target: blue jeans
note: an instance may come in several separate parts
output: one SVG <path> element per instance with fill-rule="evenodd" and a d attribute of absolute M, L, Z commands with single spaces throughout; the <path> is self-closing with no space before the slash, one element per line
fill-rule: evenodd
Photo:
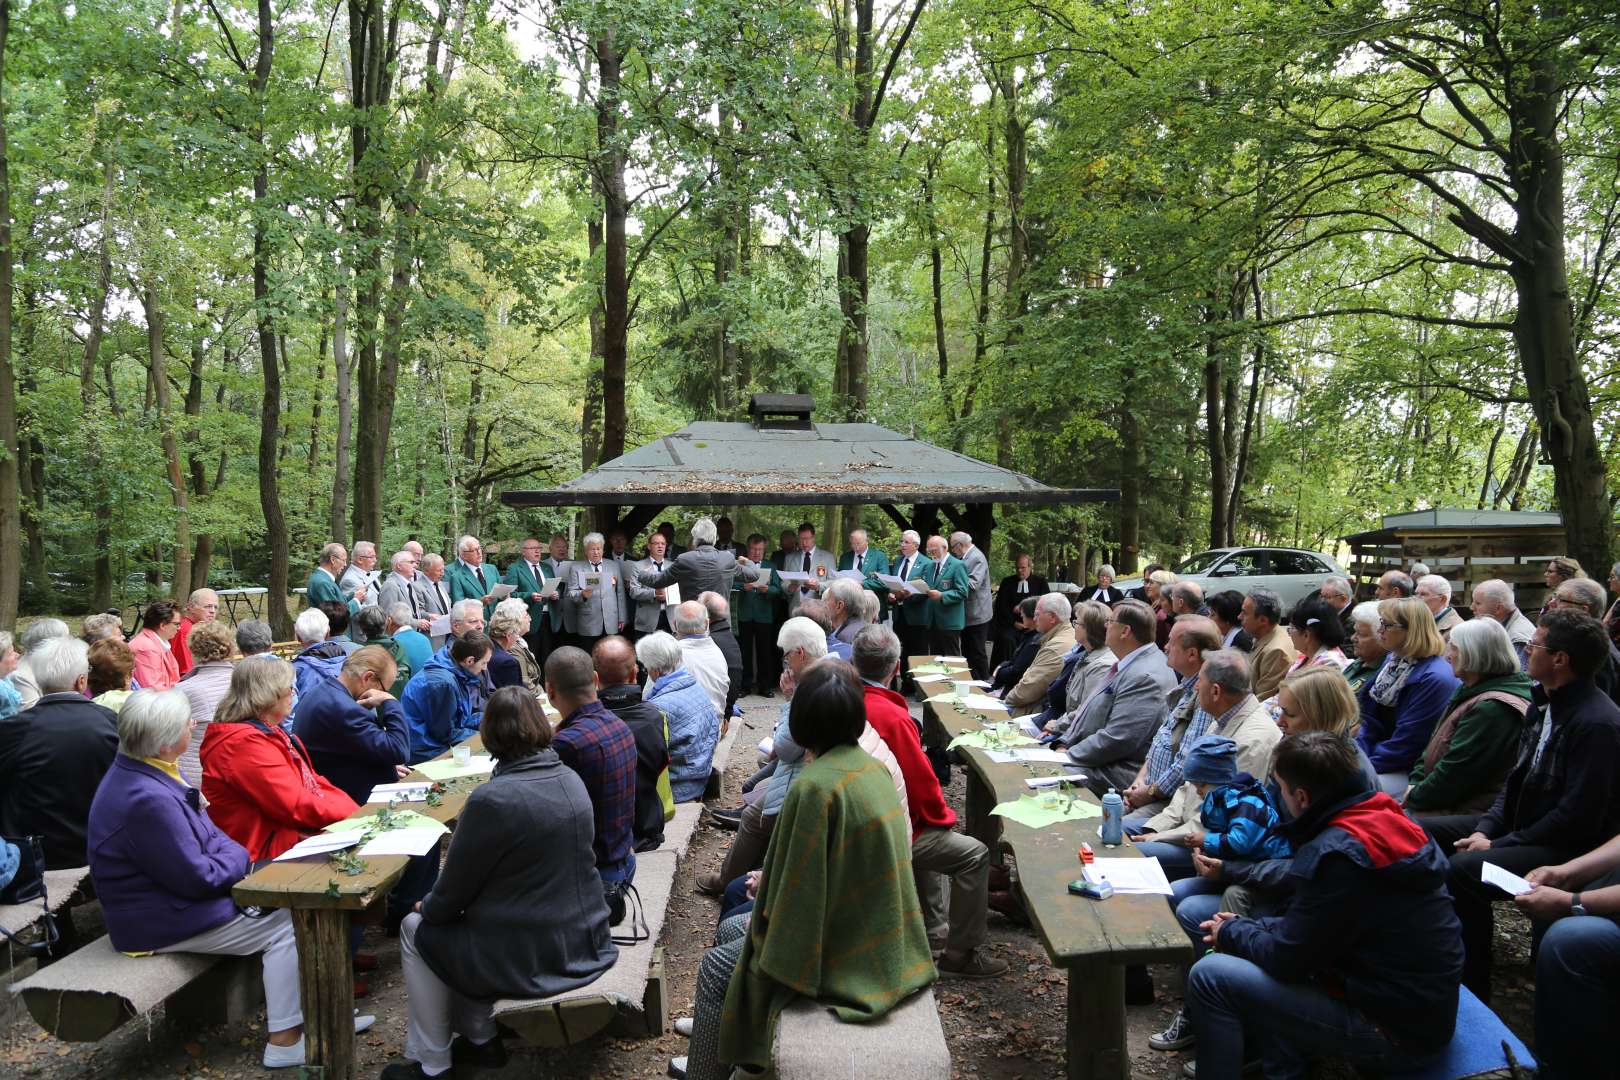
<path fill-rule="evenodd" d="M 1143 857 L 1157 857 L 1168 879 L 1173 882 L 1196 875 L 1193 865 L 1191 849 L 1179 843 L 1148 841 L 1135 845 Z"/>
<path fill-rule="evenodd" d="M 747 873 L 736 878 L 726 885 L 721 898 L 719 923 L 723 923 L 732 916 L 753 911 L 754 901 L 747 897 Z"/>
<path fill-rule="evenodd" d="M 1360 1011 L 1307 983 L 1286 983 L 1272 977 L 1250 961 L 1213 952 L 1195 963 L 1187 982 L 1187 1005 L 1197 1038 L 1197 1069 L 1199 1080 L 1239 1080 L 1245 1063 L 1259 1057 L 1267 1080 L 1304 1080 L 1310 1057 L 1329 1057 L 1378 1071 L 1399 1063 L 1404 1069 L 1419 1063 L 1410 1051 L 1397 1049 Z"/>
<path fill-rule="evenodd" d="M 1554 922 L 1543 937 L 1536 964 L 1535 1022 L 1537 1055 L 1541 1066 L 1540 1075 L 1550 1080 L 1572 1080 L 1613 1075 L 1615 1051 L 1608 1037 L 1620 1015 L 1620 925 L 1608 917 L 1565 917 Z"/>

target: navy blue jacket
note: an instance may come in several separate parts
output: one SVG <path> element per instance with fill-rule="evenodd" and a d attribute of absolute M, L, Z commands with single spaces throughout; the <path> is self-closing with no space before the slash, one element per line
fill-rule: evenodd
<path fill-rule="evenodd" d="M 409 755 L 409 727 L 399 702 L 389 699 L 377 712 L 360 706 L 336 677 L 321 681 L 299 698 L 293 717 L 293 732 L 305 744 L 315 770 L 359 804 L 365 804 L 374 785 L 395 783 L 398 779 L 394 766 L 407 763 Z"/>
<path fill-rule="evenodd" d="M 1463 957 L 1460 929 L 1446 885 L 1448 861 L 1437 845 L 1385 794 L 1360 792 L 1311 808 L 1282 831 L 1295 846 L 1293 898 L 1283 915 L 1266 918 L 1237 918 L 1221 926 L 1218 950 L 1249 960 L 1282 982 L 1311 982 L 1359 1010 L 1397 1045 L 1417 1053 L 1440 1050 L 1454 1034 Z"/>

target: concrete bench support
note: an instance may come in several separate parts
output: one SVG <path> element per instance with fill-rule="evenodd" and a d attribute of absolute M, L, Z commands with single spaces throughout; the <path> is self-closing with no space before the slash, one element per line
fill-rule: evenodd
<path fill-rule="evenodd" d="M 949 1080 L 951 1073 L 949 1052 L 932 989 L 925 988 L 879 1019 L 868 1023 L 843 1023 L 828 1008 L 801 998 L 784 1009 L 778 1020 L 773 1053 L 775 1080 L 855 1080 L 880 1076 L 888 1080 Z"/>

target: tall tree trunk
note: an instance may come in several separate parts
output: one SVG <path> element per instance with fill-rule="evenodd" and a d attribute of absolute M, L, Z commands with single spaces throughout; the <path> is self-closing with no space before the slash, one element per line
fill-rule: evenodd
<path fill-rule="evenodd" d="M 959 453 L 964 450 L 967 434 L 967 420 L 973 415 L 977 390 L 988 352 L 992 258 L 997 224 L 997 196 L 995 170 L 987 167 L 985 223 L 983 228 L 977 286 L 978 299 L 975 314 L 973 359 L 952 439 L 952 449 Z M 994 160 L 995 145 L 994 128 L 990 127 L 986 141 L 986 161 Z M 987 108 L 993 110 L 997 91 L 993 82 Z"/>
<path fill-rule="evenodd" d="M 923 186 L 925 223 L 928 234 L 930 254 L 932 309 L 937 368 L 941 394 L 948 423 L 954 426 L 957 420 L 954 398 L 951 390 L 950 373 L 943 303 L 943 262 L 941 244 L 935 210 L 933 179 L 938 159 L 930 159 L 927 163 Z"/>
<path fill-rule="evenodd" d="M 715 402 L 718 415 L 723 418 L 734 418 L 739 404 L 739 350 L 730 333 L 729 313 L 733 305 L 728 286 L 736 270 L 739 241 L 738 219 L 733 207 L 743 199 L 738 187 L 738 172 L 734 145 L 736 123 L 734 111 L 724 98 L 719 102 L 717 164 L 720 190 L 716 205 L 717 224 L 714 275 L 718 314 L 715 327 Z"/>
<path fill-rule="evenodd" d="M 98 275 L 95 296 L 92 300 L 88 330 L 81 356 L 80 373 L 80 396 L 88 427 L 87 445 L 93 467 L 101 458 L 100 441 L 96 433 L 95 406 L 95 377 L 105 332 L 105 314 L 111 286 L 110 211 L 114 196 L 114 166 L 110 160 L 103 165 L 104 186 L 98 241 Z M 92 481 L 96 491 L 95 555 L 90 603 L 91 610 L 104 610 L 112 604 L 111 535 L 110 531 L 111 509 L 104 484 Z M 117 408 L 111 397 L 111 383 L 109 379 L 109 408 Z"/>
<path fill-rule="evenodd" d="M 1127 379 L 1123 394 L 1119 426 L 1120 442 L 1119 563 L 1117 568 L 1122 576 L 1134 573 L 1138 564 L 1140 549 L 1143 444 L 1140 425 L 1131 405 L 1135 380 Z"/>
<path fill-rule="evenodd" d="M 281 371 L 277 354 L 277 337 L 268 290 L 272 249 L 269 229 L 273 208 L 270 204 L 268 181 L 268 153 L 264 145 L 265 94 L 273 65 L 274 25 L 271 0 L 258 0 L 258 53 L 252 81 L 253 96 L 258 99 L 260 159 L 254 175 L 253 257 L 252 282 L 263 380 L 258 455 L 260 501 L 269 551 L 268 617 L 274 636 L 284 640 L 292 636 L 292 625 L 288 610 L 289 544 L 281 500 L 277 467 L 281 414 Z"/>
<path fill-rule="evenodd" d="M 148 363 L 158 416 L 161 443 L 176 517 L 174 537 L 174 562 L 170 594 L 176 601 L 183 601 L 189 593 L 192 580 L 192 543 L 187 486 L 175 431 L 176 421 L 172 408 L 172 397 L 166 370 L 165 322 L 160 300 L 154 285 L 148 283 L 141 292 L 148 333 Z"/>
<path fill-rule="evenodd" d="M 193 496 L 199 500 L 206 498 L 211 488 L 205 463 L 198 449 L 199 443 L 198 421 L 201 414 L 203 395 L 202 373 L 205 359 L 205 352 L 201 335 L 191 345 L 187 388 L 183 408 L 188 420 L 184 441 L 187 445 L 187 465 L 190 475 L 190 486 Z M 207 586 L 214 542 L 213 533 L 205 531 L 196 535 L 192 560 L 190 589 L 194 591 Z"/>
<path fill-rule="evenodd" d="M 12 361 L 13 275 L 9 178 L 5 119 L 8 103 L 5 91 L 5 52 L 9 34 L 10 0 L 0 0 L 0 551 L 8 554 L 0 562 L 0 629 L 14 630 L 19 605 L 21 584 L 19 561 L 11 554 L 19 551 L 21 527 L 18 432 L 15 376 Z"/>
<path fill-rule="evenodd" d="M 353 425 L 352 364 L 349 353 L 348 340 L 349 283 L 346 262 L 334 260 L 332 345 L 334 366 L 334 383 L 337 420 L 331 498 L 328 514 L 328 536 L 335 539 L 342 536 L 348 511 Z"/>
<path fill-rule="evenodd" d="M 1261 399 L 1262 377 L 1266 362 L 1264 335 L 1256 335 L 1252 359 L 1253 367 L 1243 423 L 1232 470 L 1228 509 L 1226 517 L 1227 529 L 1222 545 L 1231 545 L 1237 542 L 1238 520 L 1249 463 L 1251 445 L 1257 438 L 1257 418 L 1262 415 L 1258 410 Z M 1256 322 L 1263 321 L 1263 294 L 1260 287 L 1258 274 L 1251 274 L 1249 280 L 1250 293 L 1254 304 Z"/>
<path fill-rule="evenodd" d="M 599 78 L 597 105 L 597 148 L 604 209 L 603 270 L 602 433 L 598 462 L 611 461 L 624 453 L 626 436 L 626 380 L 629 297 L 626 230 L 628 211 L 625 178 L 625 155 L 619 144 L 622 54 L 611 25 L 599 32 L 595 46 Z"/>
<path fill-rule="evenodd" d="M 1206 448 L 1209 461 L 1209 497 L 1210 501 L 1209 542 L 1211 547 L 1223 546 L 1230 531 L 1227 514 L 1229 509 L 1228 498 L 1230 481 L 1223 418 L 1223 357 L 1219 343 L 1212 333 L 1206 338 L 1203 378 L 1206 418 Z M 1212 306 L 1205 308 L 1205 323 L 1212 322 L 1213 310 Z"/>

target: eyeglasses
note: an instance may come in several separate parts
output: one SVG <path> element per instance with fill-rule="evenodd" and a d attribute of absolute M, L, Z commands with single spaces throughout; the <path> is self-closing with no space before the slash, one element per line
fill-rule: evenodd
<path fill-rule="evenodd" d="M 1384 630 L 1399 629 L 1405 630 L 1407 628 L 1404 625 L 1381 618 L 1379 622 L 1380 629 Z"/>

